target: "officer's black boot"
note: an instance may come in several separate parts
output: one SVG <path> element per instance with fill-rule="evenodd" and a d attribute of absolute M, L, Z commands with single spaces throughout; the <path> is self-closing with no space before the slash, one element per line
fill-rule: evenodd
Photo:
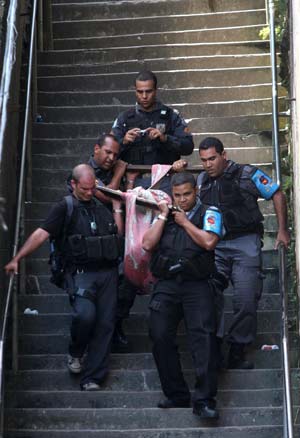
<path fill-rule="evenodd" d="M 243 344 L 231 343 L 229 353 L 227 367 L 229 369 L 252 369 L 254 368 L 254 364 L 246 359 L 245 356 L 245 345 Z"/>
<path fill-rule="evenodd" d="M 128 346 L 129 342 L 127 337 L 125 333 L 124 332 L 122 325 L 123 321 L 122 319 L 119 319 L 116 323 L 114 332 L 113 337 L 113 343 L 114 347 L 119 348 L 123 348 Z"/>
<path fill-rule="evenodd" d="M 219 418 L 219 414 L 216 408 L 216 405 L 214 400 L 206 400 L 202 401 L 199 401 L 193 404 L 193 413 L 201 418 L 206 419 L 213 419 L 217 420 Z"/>

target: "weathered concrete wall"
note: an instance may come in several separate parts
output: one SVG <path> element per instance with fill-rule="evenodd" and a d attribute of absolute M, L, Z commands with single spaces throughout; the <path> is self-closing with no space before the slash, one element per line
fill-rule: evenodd
<path fill-rule="evenodd" d="M 291 97 L 293 98 L 291 103 L 292 115 L 292 132 L 293 154 L 294 189 L 295 232 L 296 242 L 296 266 L 298 278 L 298 294 L 300 298 L 299 276 L 300 272 L 300 193 L 300 147 L 299 149 L 300 141 L 300 61 L 299 57 L 300 49 L 300 3 L 296 1 L 292 1 L 290 14 L 291 22 L 292 50 L 291 49 L 292 69 Z"/>

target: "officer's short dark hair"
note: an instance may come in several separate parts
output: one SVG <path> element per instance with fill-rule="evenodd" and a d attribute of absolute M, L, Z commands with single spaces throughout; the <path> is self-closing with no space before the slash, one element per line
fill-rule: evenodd
<path fill-rule="evenodd" d="M 102 147 L 104 145 L 106 138 L 110 138 L 119 144 L 119 142 L 115 135 L 108 133 L 110 134 L 104 133 L 98 138 L 98 139 L 96 143 L 98 146 Z"/>
<path fill-rule="evenodd" d="M 206 150 L 210 148 L 215 147 L 217 153 L 221 154 L 224 150 L 224 148 L 223 144 L 218 138 L 214 137 L 207 137 L 203 140 L 202 140 L 199 146 L 199 154 L 201 150 Z"/>
<path fill-rule="evenodd" d="M 135 83 L 136 85 L 136 81 L 149 81 L 149 80 L 153 81 L 155 90 L 157 87 L 157 78 L 155 74 L 151 71 L 149 70 L 145 70 L 140 72 L 139 72 L 135 79 Z"/>
<path fill-rule="evenodd" d="M 182 172 L 178 173 L 175 173 L 171 178 L 171 187 L 176 186 L 182 185 L 183 184 L 190 183 L 194 189 L 195 186 L 196 188 L 196 180 L 192 173 L 186 172 Z"/>

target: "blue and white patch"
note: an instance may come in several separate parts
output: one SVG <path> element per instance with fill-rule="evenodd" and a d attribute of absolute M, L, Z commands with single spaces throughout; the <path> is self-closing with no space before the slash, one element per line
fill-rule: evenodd
<path fill-rule="evenodd" d="M 222 231 L 223 227 L 222 220 L 222 214 L 216 207 L 212 206 L 207 209 L 204 217 L 203 226 L 203 230 L 215 233 L 216 234 L 221 238 L 222 236 Z"/>
<path fill-rule="evenodd" d="M 262 197 L 267 200 L 271 199 L 275 192 L 279 189 L 279 185 L 277 183 L 273 182 L 271 178 L 269 176 L 259 169 L 258 168 L 254 174 L 253 174 L 251 178 L 252 180 L 259 192 Z"/>

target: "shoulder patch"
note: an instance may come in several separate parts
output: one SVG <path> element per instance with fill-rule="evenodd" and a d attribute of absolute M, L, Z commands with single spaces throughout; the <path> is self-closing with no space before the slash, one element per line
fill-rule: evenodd
<path fill-rule="evenodd" d="M 279 188 L 278 184 L 272 181 L 272 180 L 269 176 L 259 169 L 257 169 L 251 178 L 256 187 L 261 195 L 261 196 L 267 200 L 271 199 L 273 195 Z"/>

